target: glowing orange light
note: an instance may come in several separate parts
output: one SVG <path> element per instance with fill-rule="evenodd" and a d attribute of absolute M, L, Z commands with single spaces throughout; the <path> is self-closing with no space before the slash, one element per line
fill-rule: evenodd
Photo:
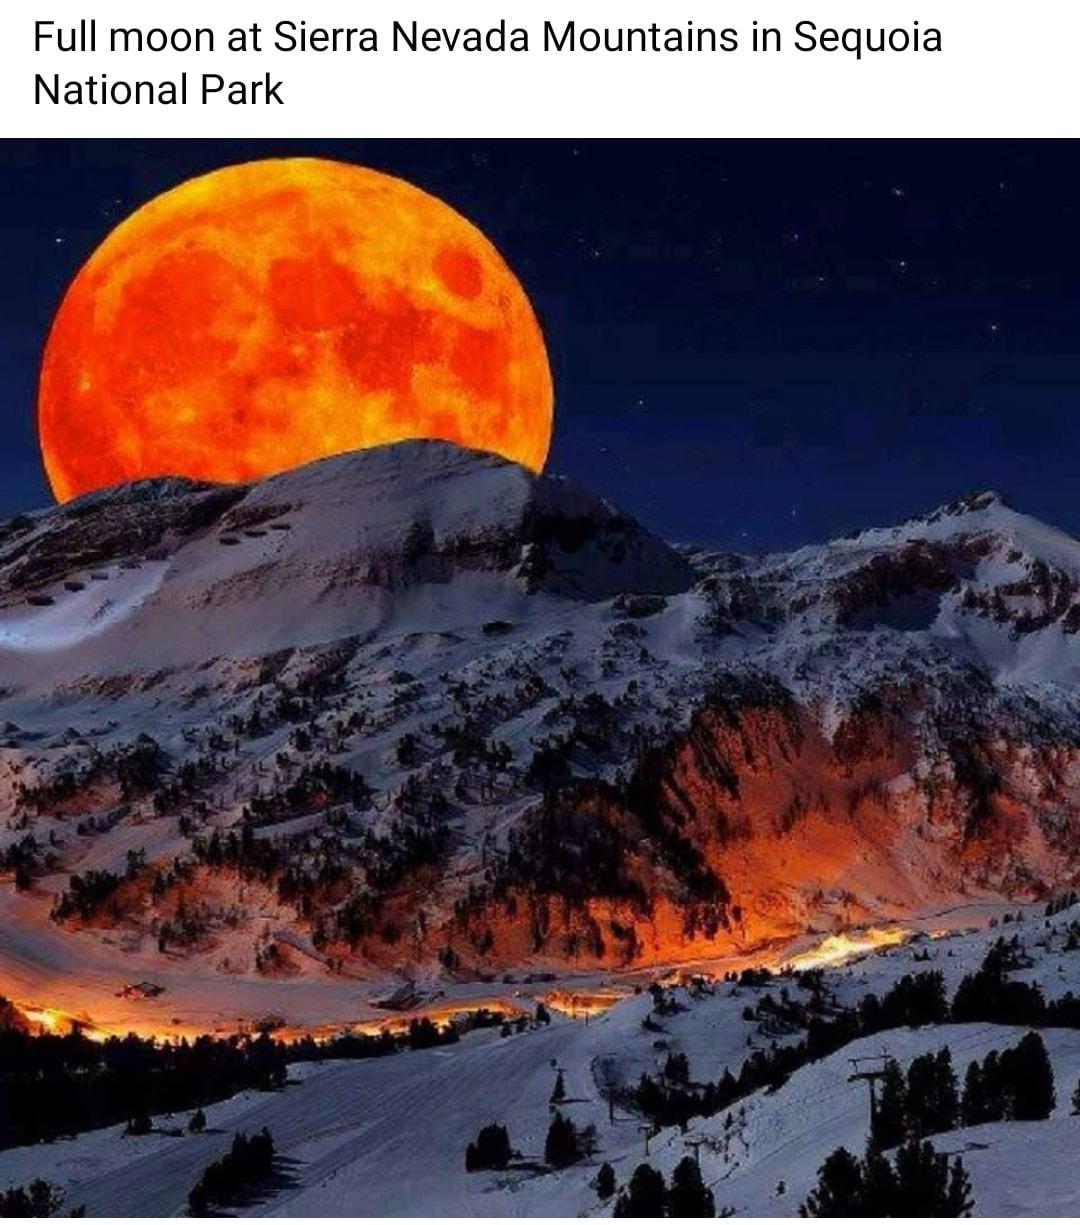
<path fill-rule="evenodd" d="M 39 1026 L 44 1030 L 51 1033 L 62 1032 L 64 1028 L 62 1014 L 53 1009 L 45 1008 L 24 1008 L 23 1013 L 30 1023 Z"/>
<path fill-rule="evenodd" d="M 617 1003 L 631 994 L 630 989 L 621 990 L 613 989 L 603 989 L 576 991 L 556 989 L 541 994 L 536 997 L 552 1010 L 573 1017 L 589 1017 L 601 1015 L 608 1011 Z"/>
<path fill-rule="evenodd" d="M 552 423 L 552 385 L 542 333 L 524 291 L 491 242 L 449 206 L 403 181 L 362 167 L 315 159 L 284 159 L 228 167 L 184 183 L 140 208 L 105 239 L 73 281 L 55 318 L 43 359 L 38 402 L 39 436 L 48 478 L 59 501 L 107 484 L 166 473 L 223 481 L 250 480 L 321 456 L 413 437 L 434 437 L 496 452 L 538 471 L 547 457 Z"/>
<path fill-rule="evenodd" d="M 106 1035 L 99 1027 L 73 1017 L 56 1008 L 19 1005 L 18 1009 L 30 1024 L 38 1026 L 43 1032 L 57 1034 L 69 1034 L 77 1031 L 94 1040 L 103 1040 Z"/>
<path fill-rule="evenodd" d="M 838 964 L 857 956 L 879 948 L 900 945 L 911 937 L 910 930 L 898 928 L 873 928 L 851 933 L 839 933 L 827 936 L 816 946 L 791 958 L 786 964 L 792 969 L 801 970 Z"/>

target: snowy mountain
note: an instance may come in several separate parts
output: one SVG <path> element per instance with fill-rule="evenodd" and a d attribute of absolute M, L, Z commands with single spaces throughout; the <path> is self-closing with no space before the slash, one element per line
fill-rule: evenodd
<path fill-rule="evenodd" d="M 413 630 L 432 634 L 469 625 L 488 604 L 501 611 L 530 608 L 529 594 L 594 602 L 625 592 L 685 590 L 694 577 L 686 561 L 606 504 L 556 478 L 536 477 L 506 461 L 436 442 L 414 442 L 336 457 L 272 477 L 253 487 L 213 487 L 172 479 L 149 481 L 93 494 L 42 514 L 8 521 L 0 541 L 0 597 L 6 607 L 0 629 L 0 645 L 11 653 L 4 662 L 18 669 L 20 654 L 49 649 L 52 667 L 115 671 L 118 661 L 143 668 L 205 662 L 211 655 L 270 652 L 348 637 L 394 637 Z"/>
<path fill-rule="evenodd" d="M 251 486 L 217 487 L 167 479 L 108 490 L 0 525 L 0 868 L 0 993 L 110 1025 L 192 1031 L 272 1014 L 298 1026 L 356 1021 L 403 982 L 420 997 L 497 994 L 500 975 L 584 975 L 725 958 L 775 960 L 789 944 L 855 925 L 913 923 L 934 912 L 1005 898 L 1035 899 L 1076 882 L 1080 846 L 1079 543 L 983 493 L 898 525 L 782 555 L 747 557 L 668 547 L 628 516 L 564 481 L 442 443 L 412 442 L 322 461 Z"/>

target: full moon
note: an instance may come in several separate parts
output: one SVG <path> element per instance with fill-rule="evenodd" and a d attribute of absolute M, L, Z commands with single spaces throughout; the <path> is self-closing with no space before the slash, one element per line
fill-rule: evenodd
<path fill-rule="evenodd" d="M 410 438 L 436 438 L 495 452 L 539 472 L 547 458 L 552 424 L 552 383 L 543 336 L 527 295 L 499 253 L 480 231 L 445 203 L 395 177 L 354 165 L 318 159 L 282 159 L 235 165 L 189 180 L 145 204 L 113 230 L 76 275 L 57 312 L 44 350 L 38 398 L 39 438 L 48 479 L 60 502 L 99 487 L 150 476 L 177 475 L 227 482 L 252 480 L 323 456 Z"/>

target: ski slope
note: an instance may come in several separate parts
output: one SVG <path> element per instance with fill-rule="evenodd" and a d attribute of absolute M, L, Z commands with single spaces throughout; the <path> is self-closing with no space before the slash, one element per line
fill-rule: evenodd
<path fill-rule="evenodd" d="M 611 1215 L 590 1186 L 600 1162 L 610 1161 L 622 1186 L 645 1155 L 641 1120 L 618 1107 L 611 1116 L 603 1090 L 613 1080 L 631 1084 L 643 1070 L 656 1071 L 670 1049 L 687 1053 L 694 1079 L 716 1078 L 725 1066 L 737 1069 L 751 1046 L 771 1042 L 742 1011 L 766 990 L 800 992 L 792 979 L 756 989 L 722 982 L 704 990 L 673 989 L 683 1011 L 657 1018 L 664 1034 L 641 1026 L 653 1007 L 648 992 L 627 998 L 588 1023 L 556 1017 L 551 1025 L 503 1038 L 495 1029 L 470 1034 L 455 1045 L 372 1060 L 297 1066 L 288 1088 L 270 1094 L 246 1093 L 207 1109 L 207 1133 L 170 1135 L 187 1117 L 155 1119 L 159 1132 L 133 1140 L 115 1127 L 70 1140 L 0 1153 L 0 1187 L 43 1176 L 65 1188 L 68 1208 L 85 1206 L 88 1215 L 170 1215 L 183 1211 L 187 1192 L 206 1165 L 226 1148 L 234 1131 L 270 1128 L 282 1157 L 279 1181 L 243 1210 L 254 1215 L 299 1216 L 395 1215 L 544 1216 Z M 754 1093 L 725 1114 L 692 1121 L 687 1134 L 669 1127 L 650 1139 L 649 1163 L 668 1174 L 698 1139 L 703 1173 L 720 1207 L 741 1216 L 796 1215 L 825 1156 L 840 1144 L 861 1153 L 869 1130 L 866 1086 L 849 1081 L 850 1058 L 886 1052 L 905 1066 L 918 1055 L 948 1046 L 960 1082 L 969 1061 L 1018 1042 L 1024 1029 L 979 1023 L 892 1030 L 866 1038 L 796 1072 L 778 1091 Z M 1057 1108 L 1046 1122 L 989 1124 L 934 1137 L 938 1150 L 962 1155 L 972 1181 L 978 1215 L 1074 1215 L 1080 1206 L 1074 1166 L 1080 1121 L 1069 1114 L 1071 1093 L 1080 1078 L 1080 1030 L 1042 1030 L 1055 1073 Z M 948 968 L 950 980 L 977 966 L 997 931 L 986 929 L 872 954 L 825 974 L 840 996 L 879 990 L 915 968 Z M 556 1067 L 562 1070 L 568 1094 L 561 1109 L 579 1125 L 595 1124 L 599 1142 L 595 1157 L 561 1172 L 544 1172 L 542 1161 Z M 1004 928 L 1021 936 L 1035 963 L 1024 973 L 1056 990 L 1080 979 L 1080 955 L 1037 944 L 1049 929 L 1040 915 Z M 465 1173 L 464 1146 L 489 1122 L 503 1122 L 520 1157 L 507 1172 Z M 1062 926 L 1080 915 L 1075 909 L 1055 920 Z"/>

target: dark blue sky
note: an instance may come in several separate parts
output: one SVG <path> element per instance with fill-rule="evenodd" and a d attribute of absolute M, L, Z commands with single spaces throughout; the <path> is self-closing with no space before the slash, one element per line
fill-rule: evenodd
<path fill-rule="evenodd" d="M 0 515 L 49 501 L 36 446 L 34 411 L 38 360 L 49 320 L 69 279 L 114 224 L 143 201 L 192 174 L 261 155 L 314 154 L 358 161 L 402 176 L 453 204 L 491 237 L 521 278 L 543 322 L 556 382 L 556 428 L 550 465 L 617 501 L 665 536 L 746 549 L 781 548 L 915 513 L 977 487 L 998 487 L 1019 507 L 1072 530 L 1080 530 L 1080 178 L 1073 144 L 1051 142 L 711 142 L 172 141 L 0 142 L 4 287 L 0 304 Z"/>

